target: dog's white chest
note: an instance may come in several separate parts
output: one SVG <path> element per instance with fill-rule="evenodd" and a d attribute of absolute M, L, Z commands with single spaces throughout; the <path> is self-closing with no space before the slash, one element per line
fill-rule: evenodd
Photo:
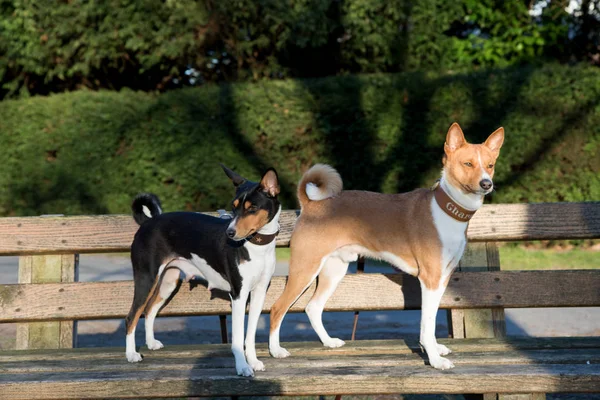
<path fill-rule="evenodd" d="M 269 281 L 273 274 L 275 269 L 276 260 L 275 251 L 275 242 L 274 242 L 264 246 L 260 246 L 249 243 L 245 244 L 251 260 L 239 266 L 239 271 L 242 278 L 243 285 L 252 290 L 260 283 L 266 280 Z"/>
<path fill-rule="evenodd" d="M 443 277 L 447 277 L 455 269 L 463 254 L 466 244 L 466 235 L 467 223 L 457 221 L 445 213 L 438 205 L 434 198 L 431 199 L 431 209 L 434 223 L 442 246 L 441 250 L 442 254 L 442 273 Z"/>

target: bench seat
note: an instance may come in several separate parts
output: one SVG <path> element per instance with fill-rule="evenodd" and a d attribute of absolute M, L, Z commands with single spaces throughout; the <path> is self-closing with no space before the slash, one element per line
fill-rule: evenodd
<path fill-rule="evenodd" d="M 453 370 L 439 371 L 425 365 L 424 356 L 416 340 L 365 340 L 347 343 L 343 348 L 326 349 L 318 342 L 297 342 L 284 344 L 293 354 L 287 359 L 271 359 L 265 343 L 257 345 L 258 356 L 265 363 L 266 371 L 257 373 L 253 379 L 235 376 L 233 359 L 229 345 L 169 346 L 155 353 L 144 349 L 145 361 L 135 364 L 126 363 L 123 349 L 108 348 L 4 351 L 0 354 L 0 398 L 23 399 L 67 399 L 121 397 L 161 397 L 267 395 L 305 395 L 425 393 L 519 393 L 550 392 L 592 392 L 600 390 L 600 337 L 587 338 L 449 339 L 439 341 L 455 351 L 449 357 L 458 366 Z"/>
<path fill-rule="evenodd" d="M 257 346 L 258 355 L 268 369 L 252 378 L 237 377 L 230 345 L 170 346 L 155 352 L 143 348 L 144 362 L 135 364 L 126 363 L 124 348 L 77 349 L 76 321 L 121 318 L 130 310 L 133 282 L 77 282 L 79 253 L 128 252 L 137 226 L 130 216 L 99 216 L 0 218 L 0 255 L 19 255 L 19 284 L 0 285 L 0 323 L 17 323 L 16 348 L 23 350 L 0 352 L 0 400 L 17 399 L 177 398 L 263 395 L 462 394 L 483 394 L 484 400 L 544 400 L 545 393 L 600 392 L 600 338 L 504 338 L 507 329 L 503 309 L 527 307 L 600 307 L 600 270 L 536 271 L 502 271 L 496 241 L 600 239 L 600 202 L 568 203 L 484 205 L 471 221 L 467 234 L 470 242 L 439 306 L 448 310 L 450 339 L 440 340 L 454 351 L 449 357 L 458 367 L 441 372 L 426 365 L 426 358 L 416 340 L 354 341 L 339 349 L 326 349 L 319 343 L 287 343 L 293 357 L 280 360 L 269 358 L 265 342 Z M 325 311 L 355 311 L 354 337 L 359 311 L 408 310 L 421 308 L 420 284 L 416 279 L 402 274 L 359 273 L 347 275 L 326 305 Z M 183 285 L 158 316 L 219 315 L 223 342 L 228 341 L 226 316 L 232 312 L 228 296 L 216 296 L 192 282 Z M 288 246 L 299 211 L 282 211 L 277 246 Z M 286 277 L 273 278 L 262 312 L 268 312 L 285 287 Z M 314 283 L 289 311 L 302 312 L 315 289 Z M 357 273 L 365 267 L 359 259 Z"/>

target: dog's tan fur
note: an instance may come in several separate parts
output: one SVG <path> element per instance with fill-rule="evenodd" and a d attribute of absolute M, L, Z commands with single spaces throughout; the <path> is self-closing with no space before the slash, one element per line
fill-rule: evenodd
<path fill-rule="evenodd" d="M 309 170 L 300 181 L 298 191 L 302 212 L 295 226 L 290 244 L 291 256 L 288 282 L 283 293 L 271 308 L 271 333 L 278 334 L 281 321 L 286 312 L 319 274 L 319 283 L 311 303 L 325 294 L 330 295 L 341 279 L 333 279 L 327 270 L 328 266 L 327 257 L 339 251 L 346 251 L 391 260 L 398 260 L 397 267 L 417 277 L 425 288 L 432 290 L 445 289 L 454 266 L 442 265 L 443 245 L 432 212 L 433 191 L 426 189 L 418 189 L 404 194 L 385 194 L 362 191 L 342 191 L 342 182 L 336 171 L 328 166 L 318 164 Z M 449 129 L 445 145 L 444 174 L 449 184 L 467 193 L 477 193 L 484 170 L 491 178 L 503 139 L 502 128 L 493 133 L 483 145 L 473 145 L 467 143 L 457 123 Z M 307 185 L 311 185 L 312 197 L 307 194 Z M 463 235 L 466 242 L 466 223 Z M 313 201 L 315 195 L 319 196 L 319 201 Z"/>
<path fill-rule="evenodd" d="M 236 226 L 237 232 L 237 236 L 243 237 L 247 237 L 256 232 L 263 226 L 268 222 L 268 212 L 264 210 L 260 210 L 253 214 L 246 214 L 238 218 L 238 221 Z"/>

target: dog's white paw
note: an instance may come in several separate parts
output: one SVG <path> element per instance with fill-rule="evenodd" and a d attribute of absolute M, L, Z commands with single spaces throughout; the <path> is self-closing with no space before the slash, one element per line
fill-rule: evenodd
<path fill-rule="evenodd" d="M 143 358 L 141 354 L 137 352 L 127 352 L 126 355 L 128 362 L 133 363 L 139 362 L 142 361 Z"/>
<path fill-rule="evenodd" d="M 265 369 L 264 363 L 257 359 L 255 360 L 248 360 L 249 364 L 254 371 L 264 371 Z"/>
<path fill-rule="evenodd" d="M 331 339 L 324 342 L 323 343 L 324 346 L 331 348 L 337 348 L 341 347 L 345 345 L 345 343 L 343 340 L 336 338 L 331 338 Z"/>
<path fill-rule="evenodd" d="M 289 356 L 290 356 L 290 354 L 285 348 L 281 347 L 277 347 L 277 348 L 269 348 L 271 356 L 275 358 L 285 358 Z"/>
<path fill-rule="evenodd" d="M 246 362 L 238 364 L 236 362 L 236 367 L 237 375 L 242 376 L 249 377 L 253 377 L 254 375 L 254 370 Z"/>
<path fill-rule="evenodd" d="M 447 347 L 445 345 L 437 344 L 437 349 L 439 354 L 442 356 L 448 355 L 449 354 L 453 352 Z"/>
<path fill-rule="evenodd" d="M 437 369 L 444 370 L 450 369 L 455 367 L 453 363 L 449 360 L 443 357 L 441 357 L 434 359 L 430 359 L 430 365 Z"/>
<path fill-rule="evenodd" d="M 153 350 L 158 350 L 164 347 L 164 346 L 160 341 L 156 340 L 152 341 L 154 342 L 148 342 L 147 345 L 148 349 Z"/>

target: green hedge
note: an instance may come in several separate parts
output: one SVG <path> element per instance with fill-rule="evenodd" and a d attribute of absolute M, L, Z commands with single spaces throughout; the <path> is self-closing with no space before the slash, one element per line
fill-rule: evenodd
<path fill-rule="evenodd" d="M 0 147 L 3 161 L 0 170 L 0 215 L 14 215 L 108 213 L 128 213 L 131 200 L 138 191 L 155 191 L 163 200 L 165 210 L 212 210 L 229 205 L 233 190 L 217 163 L 221 162 L 253 180 L 268 166 L 274 166 L 280 174 L 285 207 L 295 207 L 295 186 L 302 172 L 314 162 L 331 162 L 342 174 L 346 187 L 393 192 L 431 185 L 441 168 L 442 146 L 446 130 L 453 121 L 459 121 L 469 140 L 480 141 L 499 126 L 506 127 L 506 140 L 497 169 L 497 191 L 489 201 L 504 202 L 580 201 L 600 199 L 600 70 L 583 66 L 551 66 L 482 71 L 469 74 L 430 74 L 362 75 L 309 80 L 269 81 L 176 90 L 159 96 L 138 92 L 80 92 L 0 102 Z"/>

